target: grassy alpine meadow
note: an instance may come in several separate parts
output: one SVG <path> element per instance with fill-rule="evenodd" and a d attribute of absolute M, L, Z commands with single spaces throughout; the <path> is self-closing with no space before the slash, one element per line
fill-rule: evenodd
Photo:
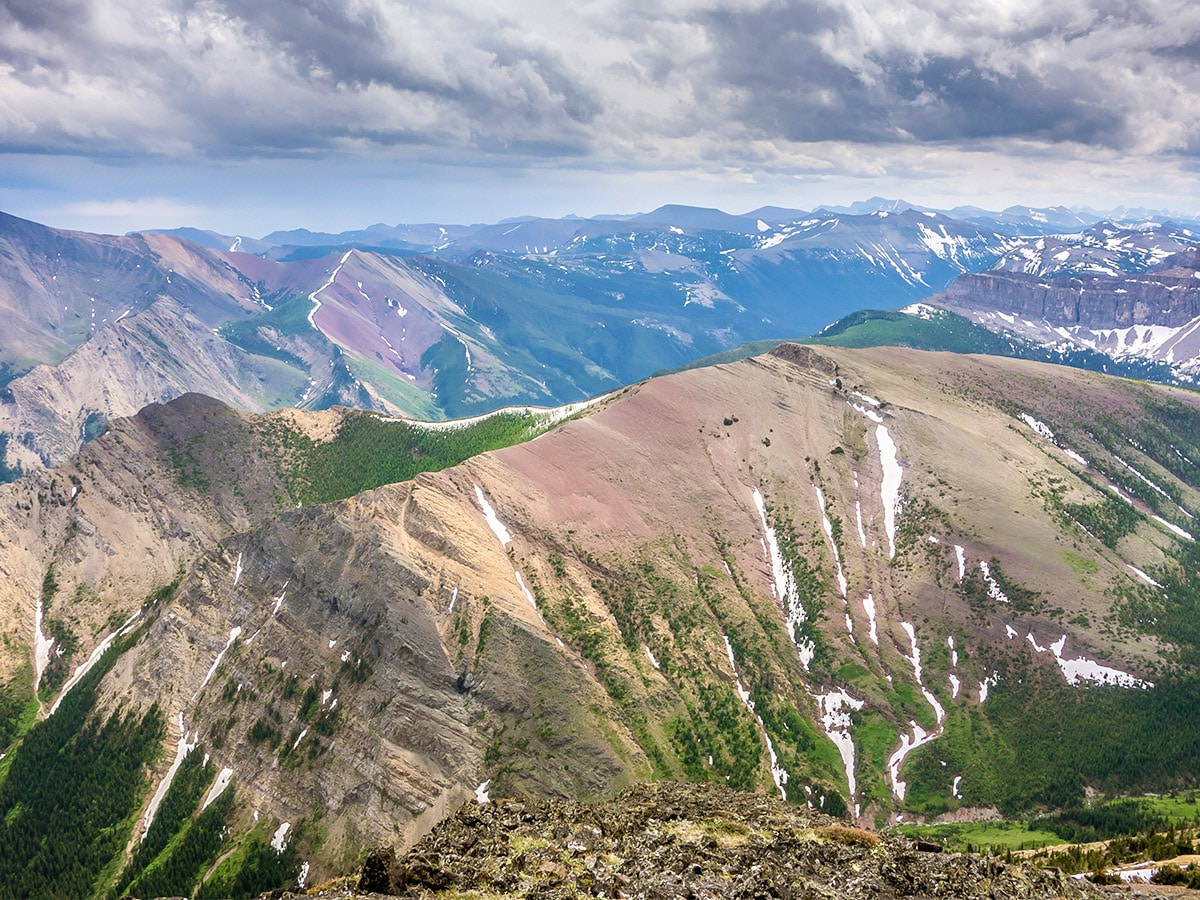
<path fill-rule="evenodd" d="M 1015 850 L 1035 849 L 1062 843 L 1062 838 L 1054 832 L 1021 822 L 985 821 L 981 822 L 950 823 L 931 825 L 900 825 L 895 830 L 910 837 L 937 841 L 949 849 L 959 851 L 971 850 L 981 852 L 988 850 L 994 853 Z"/>
<path fill-rule="evenodd" d="M 335 501 L 388 484 L 410 480 L 422 472 L 440 471 L 481 453 L 517 444 L 544 433 L 557 423 L 554 417 L 545 413 L 521 411 L 501 412 L 462 425 L 440 424 L 433 428 L 419 423 L 386 418 L 373 413 L 349 412 L 331 441 L 317 442 L 294 431 L 279 435 L 290 451 L 291 479 L 298 498 L 307 505 Z"/>

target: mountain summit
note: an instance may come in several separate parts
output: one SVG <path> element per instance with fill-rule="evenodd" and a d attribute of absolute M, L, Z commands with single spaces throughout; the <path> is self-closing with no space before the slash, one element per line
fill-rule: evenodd
<path fill-rule="evenodd" d="M 542 436 L 401 482 L 404 467 L 482 443 L 486 432 L 431 429 L 348 410 L 250 417 L 194 396 L 115 423 L 68 464 L 2 488 L 3 628 L 19 638 L 2 648 L 0 678 L 18 710 L 37 690 L 36 731 L 9 735 L 11 766 L 38 773 L 54 740 L 78 741 L 67 725 L 119 710 L 163 747 L 144 762 L 152 776 L 104 828 L 149 815 L 152 794 L 172 796 L 172 761 L 196 752 L 195 790 L 223 795 L 213 853 L 237 847 L 210 890 L 227 890 L 277 831 L 293 874 L 305 863 L 312 878 L 344 870 L 365 842 L 413 842 L 474 794 L 605 797 L 638 780 L 669 778 L 726 784 L 868 825 L 981 807 L 1014 812 L 1080 803 L 1089 790 L 1165 790 L 1197 767 L 1191 712 L 1200 694 L 1195 626 L 1200 403 L 1193 393 L 1025 362 L 891 349 L 855 351 L 785 345 L 766 356 L 650 380 L 586 408 Z M 8 807 L 8 836 L 27 847 L 35 824 Z M 161 829 L 206 828 L 197 809 Z M 517 415 L 511 422 L 510 441 L 535 435 Z M 1154 753 L 1133 752 L 1154 732 Z"/>
<path fill-rule="evenodd" d="M 549 898 L 610 895 L 672 897 L 806 896 L 819 898 L 940 897 L 1022 900 L 1097 897 L 1101 893 L 1086 883 L 1073 882 L 1057 871 L 944 852 L 935 846 L 848 827 L 829 816 L 714 785 L 686 785 L 664 782 L 635 787 L 606 803 L 584 804 L 527 799 L 467 804 L 400 860 L 383 851 L 369 856 L 357 885 L 359 890 L 411 897 L 457 895 L 468 890 L 489 896 L 536 895 Z"/>

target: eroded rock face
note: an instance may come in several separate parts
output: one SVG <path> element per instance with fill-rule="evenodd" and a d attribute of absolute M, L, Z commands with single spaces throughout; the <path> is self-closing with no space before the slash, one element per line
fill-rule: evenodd
<path fill-rule="evenodd" d="M 924 897 L 989 898 L 1080 898 L 1099 895 L 1092 887 L 1075 882 L 1056 871 L 941 850 L 935 846 L 853 828 L 824 815 L 757 795 L 740 793 L 715 785 L 686 785 L 670 782 L 637 786 L 611 801 L 592 805 L 541 800 L 499 800 L 483 805 L 470 802 L 400 859 L 388 847 L 369 856 L 360 876 L 359 891 L 414 897 L 463 892 L 550 897 L 609 896 L 672 898 L 777 897 L 832 898 Z"/>
<path fill-rule="evenodd" d="M 1167 364 L 1182 383 L 1193 383 L 1200 363 L 1200 342 L 1195 334 L 1200 316 L 1200 282 L 1197 278 L 1200 250 L 1192 246 L 1166 256 L 1167 247 L 1154 247 L 1139 257 L 1113 251 L 1110 242 L 1093 240 L 1065 243 L 1039 241 L 1036 249 L 1021 247 L 991 271 L 962 275 L 930 302 L 956 312 L 989 329 L 1047 345 L 1060 352 L 1076 347 L 1122 360 L 1139 358 Z"/>
<path fill-rule="evenodd" d="M 992 272 L 960 276 L 937 300 L 939 304 L 968 316 L 979 311 L 997 311 L 1025 319 L 1044 320 L 1054 326 L 1082 326 L 1099 329 L 1121 328 L 1137 325 L 1183 326 L 1200 314 L 1200 287 L 1190 271 L 1183 274 L 1169 271 L 1116 277 L 1095 276 L 1047 279 L 1022 273 Z"/>
<path fill-rule="evenodd" d="M 165 743 L 195 739 L 237 783 L 242 830 L 320 819 L 322 844 L 301 846 L 311 884 L 349 869 L 363 847 L 389 840 L 407 848 L 486 783 L 494 796 L 608 798 L 637 779 L 690 778 L 785 794 L 790 801 L 880 826 L 902 809 L 909 781 L 952 808 L 993 802 L 973 758 L 920 768 L 922 754 L 904 757 L 938 717 L 975 716 L 1007 665 L 1014 684 L 1030 670 L 1050 689 L 1067 689 L 1055 657 L 1041 648 L 1063 633 L 1042 602 L 1071 623 L 1070 647 L 1143 678 L 1156 659 L 1153 644 L 1113 646 L 1097 626 L 1115 591 L 1139 576 L 1044 504 L 1042 484 L 1070 483 L 1070 502 L 1096 504 L 1105 496 L 1074 467 L 1107 459 L 1092 409 L 1120 418 L 1123 435 L 1150 414 L 1143 388 L 1085 373 L 1051 371 L 1029 364 L 890 349 L 861 353 L 787 346 L 768 356 L 640 384 L 534 441 L 326 505 L 296 508 L 283 432 L 332 436 L 340 413 L 251 419 L 193 397 L 148 410 L 91 443 L 72 466 L 4 488 L 0 513 L 0 623 L 27 637 L 3 658 L 14 673 L 33 652 L 39 591 L 53 563 L 58 593 L 42 600 L 46 618 L 68 623 L 79 647 L 62 664 L 64 677 L 172 577 L 179 585 L 145 612 L 145 634 L 100 686 L 105 711 L 161 705 L 172 724 Z M 805 817 L 803 825 L 748 824 L 730 833 L 672 832 L 657 824 L 695 817 L 633 807 L 651 802 L 630 794 L 621 833 L 571 824 L 565 837 L 596 863 L 537 857 L 560 886 L 584 877 L 609 896 L 649 857 L 664 894 L 710 883 L 726 864 L 704 856 L 707 838 L 751 867 L 769 859 L 789 890 L 839 866 L 898 893 L 882 861 L 814 831 L 830 821 Z M 1196 488 L 1158 459 L 1121 439 L 1121 455 L 1196 510 Z M 1132 561 L 1161 558 L 1168 533 L 1147 519 L 1121 543 Z M 889 766 L 863 752 L 850 709 L 889 729 Z M 1024 606 L 990 597 L 981 574 L 997 560 L 1027 594 Z M 1195 396 L 1155 389 L 1174 414 L 1193 422 Z M 771 856 L 778 841 L 826 867 L 812 872 Z M 1088 559 L 1094 576 L 1083 585 L 1057 543 Z M 522 864 L 492 872 L 520 886 L 538 873 Z M 819 636 L 826 656 L 809 668 L 801 642 Z M 937 895 L 936 882 L 905 874 L 905 890 Z M 172 751 L 159 761 L 150 783 L 163 781 Z M 473 810 L 484 824 L 507 806 Z M 898 685 L 909 685 L 913 702 L 893 700 Z M 898 506 L 892 474 L 902 474 L 903 507 Z M 493 831 L 512 833 L 514 820 L 499 818 Z M 797 575 L 807 584 L 802 603 L 793 592 Z"/>

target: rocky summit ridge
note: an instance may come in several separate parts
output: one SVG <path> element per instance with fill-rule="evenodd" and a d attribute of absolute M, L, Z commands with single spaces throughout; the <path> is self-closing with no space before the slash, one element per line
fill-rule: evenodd
<path fill-rule="evenodd" d="M 417 898 L 440 896 L 507 897 L 798 898 L 813 900 L 919 897 L 990 898 L 994 900 L 1100 897 L 1101 890 L 1051 869 L 969 854 L 944 852 L 938 844 L 851 827 L 827 815 L 764 796 L 733 791 L 723 786 L 665 782 L 635 786 L 612 800 L 595 804 L 533 799 L 469 802 L 400 859 L 390 847 L 375 851 L 367 858 L 356 888 L 361 892 Z"/>

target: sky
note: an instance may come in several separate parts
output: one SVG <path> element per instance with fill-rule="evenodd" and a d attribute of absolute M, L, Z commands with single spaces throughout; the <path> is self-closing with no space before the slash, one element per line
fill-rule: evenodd
<path fill-rule="evenodd" d="M 1200 4 L 1181 0 L 603 0 L 404 3 L 397 0 L 0 0 L 0 210 L 55 226 L 107 232 L 190 226 L 255 237 L 285 227 L 337 231 L 377 223 L 490 223 L 509 216 L 632 213 L 673 202 L 742 213 L 766 204 L 804 209 L 881 195 L 930 206 L 1078 205 L 1200 211 Z"/>

